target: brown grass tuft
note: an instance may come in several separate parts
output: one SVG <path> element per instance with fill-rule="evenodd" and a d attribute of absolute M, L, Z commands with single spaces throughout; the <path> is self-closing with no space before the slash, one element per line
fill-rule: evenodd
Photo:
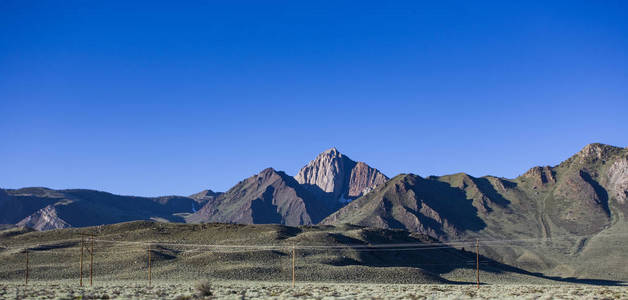
<path fill-rule="evenodd" d="M 199 282 L 195 285 L 196 290 L 197 290 L 199 295 L 203 297 L 212 296 L 213 294 L 211 284 L 208 280 L 204 280 Z"/>

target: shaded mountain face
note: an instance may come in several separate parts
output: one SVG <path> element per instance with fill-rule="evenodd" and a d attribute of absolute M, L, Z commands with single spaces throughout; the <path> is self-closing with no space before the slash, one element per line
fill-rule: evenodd
<path fill-rule="evenodd" d="M 609 272 L 628 273 L 617 266 L 616 261 L 628 259 L 623 250 L 609 245 L 623 244 L 628 233 L 628 205 L 625 200 L 628 193 L 628 149 L 599 144 L 590 144 L 570 158 L 556 166 L 535 167 L 515 179 L 508 179 L 489 176 L 478 178 L 462 173 L 444 176 L 423 178 L 410 174 L 399 175 L 370 193 L 354 201 L 323 220 L 321 224 L 339 224 L 346 223 L 386 228 L 400 228 L 423 233 L 442 240 L 476 239 L 505 240 L 547 239 L 551 242 L 523 246 L 511 245 L 487 248 L 492 258 L 530 270 L 565 276 L 584 275 L 605 278 Z M 574 256 L 585 263 L 573 265 Z"/>
<path fill-rule="evenodd" d="M 457 237 L 465 230 L 479 230 L 487 226 L 478 215 L 478 211 L 486 212 L 488 204 L 484 203 L 475 207 L 473 201 L 468 201 L 465 190 L 434 179 L 425 179 L 413 174 L 402 174 L 395 177 L 377 189 L 363 197 L 359 198 L 323 220 L 321 224 L 336 224 L 347 223 L 357 225 L 381 228 L 401 228 L 439 238 Z M 471 177 L 466 177 L 472 181 Z"/>
<path fill-rule="evenodd" d="M 343 204 L 363 195 L 367 194 L 371 190 L 389 180 L 384 174 L 362 162 L 355 162 L 345 155 L 341 154 L 337 149 L 331 148 L 318 155 L 315 159 L 311 161 L 299 171 L 295 178 L 299 182 L 324 201 Z"/>
<path fill-rule="evenodd" d="M 332 212 L 335 207 L 330 207 L 319 201 L 311 192 L 304 188 L 293 178 L 282 172 L 269 168 L 253 176 L 240 182 L 224 194 L 220 194 L 213 200 L 207 203 L 202 209 L 186 218 L 188 222 L 196 223 L 207 222 L 217 222 L 251 224 L 264 224 L 307 225 L 317 223 Z"/>
<path fill-rule="evenodd" d="M 38 210 L 48 205 L 55 203 L 63 198 L 62 194 L 50 189 L 42 188 L 24 188 L 17 190 L 0 190 L 0 224 L 14 224 Z"/>
<path fill-rule="evenodd" d="M 186 197 L 168 196 L 152 198 L 116 195 L 92 190 L 53 190 L 45 188 L 25 188 L 16 190 L 4 190 L 3 199 L 0 203 L 0 216 L 2 222 L 31 227 L 40 230 L 45 230 L 72 227 L 81 227 L 115 223 L 136 220 L 145 220 L 150 219 L 182 222 L 183 218 L 176 215 L 180 213 L 189 213 L 198 208 L 205 202 Z"/>

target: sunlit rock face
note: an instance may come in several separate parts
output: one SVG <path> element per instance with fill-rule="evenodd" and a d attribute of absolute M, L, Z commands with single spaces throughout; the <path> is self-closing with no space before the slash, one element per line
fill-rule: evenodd
<path fill-rule="evenodd" d="M 341 153 L 335 148 L 331 148 L 319 154 L 315 159 L 311 161 L 299 171 L 295 178 L 299 183 L 308 187 L 313 190 L 317 190 L 340 202 L 345 203 L 350 201 L 367 193 L 379 185 L 384 183 L 389 179 L 384 174 L 362 162 L 356 162 Z"/>
<path fill-rule="evenodd" d="M 608 174 L 609 181 L 608 186 L 611 197 L 617 200 L 619 203 L 624 204 L 628 196 L 628 159 L 621 159 L 615 162 L 608 170 Z"/>

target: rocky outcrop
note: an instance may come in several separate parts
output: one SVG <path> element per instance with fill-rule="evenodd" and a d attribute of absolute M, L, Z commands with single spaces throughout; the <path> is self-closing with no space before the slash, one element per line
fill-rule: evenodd
<path fill-rule="evenodd" d="M 316 194 L 321 195 L 339 202 L 348 202 L 367 193 L 374 188 L 389 180 L 386 176 L 376 169 L 372 168 L 363 162 L 356 162 L 341 153 L 334 147 L 323 152 L 301 169 L 295 177 L 298 182 L 308 188 Z"/>
<path fill-rule="evenodd" d="M 623 205 L 628 197 L 628 158 L 623 158 L 615 161 L 607 171 L 609 192 L 610 196 Z"/>
<path fill-rule="evenodd" d="M 538 166 L 532 168 L 521 176 L 530 180 L 535 187 L 539 187 L 543 186 L 547 184 L 552 184 L 557 183 L 553 172 L 550 166 Z"/>
<path fill-rule="evenodd" d="M 356 198 L 361 196 L 367 193 L 376 187 L 386 182 L 388 179 L 384 174 L 362 162 L 357 162 L 351 171 L 348 187 L 348 198 Z"/>
<path fill-rule="evenodd" d="M 71 225 L 62 219 L 58 216 L 57 211 L 55 205 L 48 205 L 29 216 L 20 221 L 15 225 L 22 227 L 27 227 L 42 231 L 43 230 L 49 230 L 65 228 L 71 227 Z"/>
<path fill-rule="evenodd" d="M 594 163 L 598 161 L 603 161 L 622 151 L 622 148 L 617 147 L 609 145 L 598 143 L 593 143 L 587 145 L 580 151 L 574 156 L 570 159 L 582 164 L 590 163 Z"/>

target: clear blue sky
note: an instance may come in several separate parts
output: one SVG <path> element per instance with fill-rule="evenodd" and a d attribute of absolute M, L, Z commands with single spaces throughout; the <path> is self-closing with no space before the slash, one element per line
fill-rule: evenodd
<path fill-rule="evenodd" d="M 136 195 L 190 194 L 206 188 L 222 191 L 269 166 L 293 175 L 316 154 L 332 146 L 356 160 L 365 161 L 390 176 L 409 171 L 423 176 L 465 172 L 475 176 L 490 175 L 515 177 L 535 165 L 557 164 L 593 141 L 628 147 L 628 1 L 493 1 L 409 1 L 318 1 L 252 2 L 230 1 L 167 1 L 14 1 L 0 1 L 0 187 L 46 186 L 53 188 L 89 188 Z"/>

